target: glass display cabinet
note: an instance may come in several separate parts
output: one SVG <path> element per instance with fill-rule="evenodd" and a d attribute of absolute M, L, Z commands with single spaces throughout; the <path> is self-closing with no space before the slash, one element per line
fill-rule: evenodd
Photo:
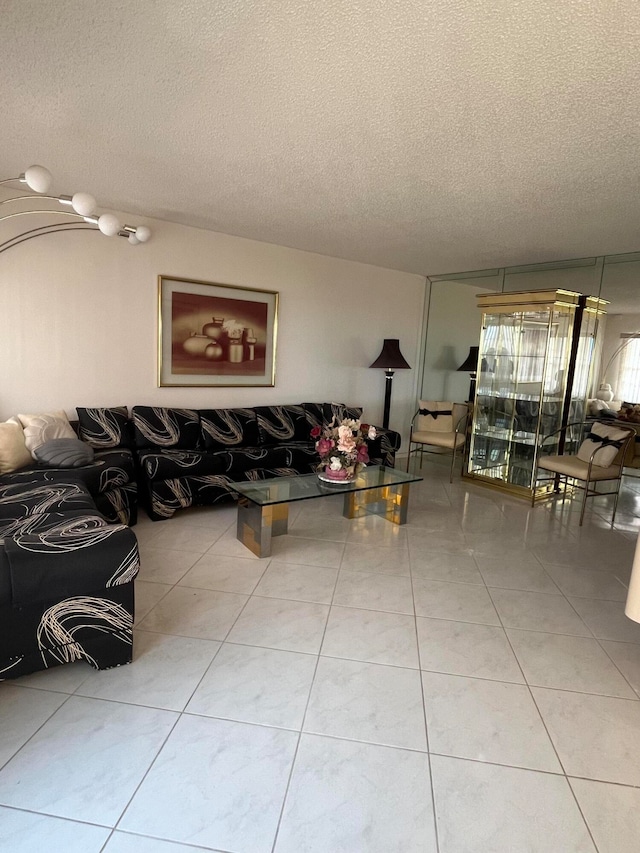
<path fill-rule="evenodd" d="M 465 476 L 531 499 L 534 492 L 546 493 L 549 485 L 537 486 L 534 481 L 535 461 L 544 440 L 546 453 L 572 450 L 581 440 L 581 426 L 571 427 L 562 437 L 556 432 L 572 422 L 582 422 L 585 416 L 590 369 L 594 351 L 599 316 L 603 314 L 606 303 L 598 298 L 563 290 L 480 294 L 477 305 L 482 310 L 482 328 L 479 352 L 477 380 Z"/>

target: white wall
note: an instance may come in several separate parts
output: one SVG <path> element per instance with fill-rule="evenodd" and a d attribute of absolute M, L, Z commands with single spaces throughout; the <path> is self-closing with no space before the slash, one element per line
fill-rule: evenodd
<path fill-rule="evenodd" d="M 379 353 L 384 338 L 399 338 L 401 349 L 414 370 L 395 372 L 390 427 L 401 430 L 405 437 L 417 395 L 418 359 L 426 279 L 422 277 L 160 221 L 144 220 L 154 230 L 151 242 L 133 248 L 123 238 L 107 238 L 96 232 L 72 232 L 34 239 L 0 254 L 0 416 L 2 420 L 18 412 L 36 412 L 62 408 L 75 418 L 75 407 L 146 404 L 191 407 L 227 407 L 329 400 L 362 405 L 367 421 L 381 423 L 385 379 L 383 371 L 367 369 Z M 157 388 L 157 274 L 275 290 L 281 293 L 275 388 Z M 127 215 L 123 221 L 141 223 L 141 218 Z"/>

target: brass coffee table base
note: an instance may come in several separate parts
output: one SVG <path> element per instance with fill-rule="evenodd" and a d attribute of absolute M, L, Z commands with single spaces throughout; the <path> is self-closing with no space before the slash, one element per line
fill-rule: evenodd
<path fill-rule="evenodd" d="M 261 506 L 252 502 L 248 498 L 241 496 L 238 502 L 237 531 L 237 539 L 258 557 L 269 557 L 271 553 L 271 537 L 288 533 L 288 503 Z"/>

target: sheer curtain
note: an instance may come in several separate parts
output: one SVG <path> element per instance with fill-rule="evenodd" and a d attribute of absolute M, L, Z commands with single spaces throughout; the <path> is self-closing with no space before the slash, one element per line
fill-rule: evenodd
<path fill-rule="evenodd" d="M 616 399 L 634 403 L 640 402 L 640 337 L 622 334 L 621 339 L 621 349 L 619 357 L 619 363 L 616 383 L 614 387 Z"/>

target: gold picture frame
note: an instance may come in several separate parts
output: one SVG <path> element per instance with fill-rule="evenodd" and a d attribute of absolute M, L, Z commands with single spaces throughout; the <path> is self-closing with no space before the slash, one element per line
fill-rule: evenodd
<path fill-rule="evenodd" d="M 279 292 L 159 275 L 158 280 L 158 386 L 237 387 L 274 386 Z"/>

